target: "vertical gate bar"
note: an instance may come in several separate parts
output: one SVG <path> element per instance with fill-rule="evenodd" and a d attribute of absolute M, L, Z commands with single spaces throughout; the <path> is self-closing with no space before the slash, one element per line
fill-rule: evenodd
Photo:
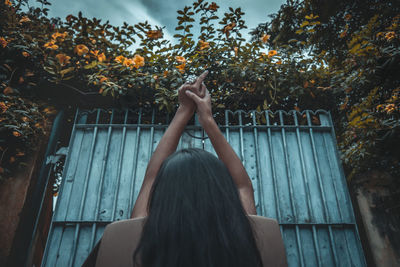
<path fill-rule="evenodd" d="M 335 195 L 336 202 L 341 222 L 344 222 L 344 220 L 340 205 L 337 189 L 336 182 L 333 174 L 331 169 L 330 167 L 330 171 L 332 179 Z M 328 166 L 332 166 L 331 163 L 330 157 L 328 152 L 327 145 L 325 140 L 325 136 L 323 133 L 323 142 L 324 146 L 327 156 Z"/>
<path fill-rule="evenodd" d="M 96 125 L 94 131 L 96 132 L 96 136 L 95 133 L 93 139 L 91 146 L 89 159 L 89 163 L 85 177 L 84 184 L 84 188 L 79 209 L 78 218 L 78 220 L 81 220 L 81 218 L 86 197 L 87 190 L 88 186 L 88 182 L 91 170 L 95 145 L 96 141 L 97 133 L 97 126 L 99 121 L 100 113 L 100 109 L 97 109 Z M 73 266 L 75 258 L 77 243 L 78 239 L 77 239 L 77 235 L 79 235 L 80 228 L 80 224 L 78 222 L 75 227 L 75 237 L 76 237 L 73 241 L 72 252 L 68 266 Z"/>
<path fill-rule="evenodd" d="M 332 252 L 334 257 L 335 265 L 333 266 L 338 266 L 338 261 L 336 249 L 335 244 L 332 233 L 331 226 L 332 225 L 328 225 L 328 229 L 330 242 L 332 250 Z"/>
<path fill-rule="evenodd" d="M 118 197 L 120 185 L 121 172 L 122 166 L 122 161 L 123 155 L 125 148 L 126 132 L 126 126 L 128 118 L 129 110 L 130 109 L 126 109 L 125 112 L 124 123 L 122 136 L 121 145 L 119 152 L 118 158 L 117 177 L 117 186 L 115 196 L 113 200 L 113 205 L 111 222 L 115 220 L 115 216 L 117 204 Z"/>
<path fill-rule="evenodd" d="M 311 201 L 311 197 L 308 179 L 307 175 L 305 170 L 306 170 L 304 159 L 304 155 L 301 143 L 300 133 L 296 110 L 293 111 L 293 116 L 295 124 L 296 130 L 296 134 L 299 151 L 300 157 L 301 169 L 304 183 L 305 183 L 306 194 L 307 204 L 307 210 L 312 222 L 315 222 L 315 220 L 312 208 Z"/>
<path fill-rule="evenodd" d="M 322 199 L 322 203 L 324 211 L 325 217 L 326 222 L 328 223 L 331 221 L 330 218 L 326 204 L 325 191 L 323 187 L 321 179 L 321 175 L 319 167 L 319 163 L 318 156 L 316 150 L 312 127 L 309 128 L 311 142 L 312 146 L 313 155 L 315 166 L 316 167 L 318 184 L 320 189 Z M 310 117 L 309 110 L 306 110 L 307 120 L 307 122 L 308 126 L 312 126 Z"/>
<path fill-rule="evenodd" d="M 55 262 L 57 262 L 57 259 L 60 252 L 60 248 L 63 237 L 66 227 L 66 225 L 62 225 L 62 231 L 60 239 L 58 243 L 56 258 Z"/>
<path fill-rule="evenodd" d="M 254 143 L 256 155 L 256 166 L 258 178 L 257 180 L 258 184 L 258 194 L 259 202 L 261 213 L 262 216 L 266 216 L 264 201 L 264 195 L 263 188 L 261 180 L 261 171 L 260 158 L 258 148 L 259 148 L 258 137 L 258 132 L 256 127 L 254 127 L 254 132 L 253 130 L 254 136 Z M 256 118 L 256 110 L 252 111 L 253 117 L 252 116 L 253 121 L 253 125 L 256 126 L 257 125 Z"/>
<path fill-rule="evenodd" d="M 322 266 L 321 258 L 320 254 L 320 250 L 317 236 L 318 236 L 316 229 L 315 223 L 314 225 L 313 223 L 312 228 L 313 242 L 316 253 L 318 264 L 318 266 Z"/>
<path fill-rule="evenodd" d="M 71 137 L 70 139 L 68 149 L 69 147 L 69 152 L 71 152 L 73 142 L 75 141 L 76 135 L 76 123 L 75 123 L 77 119 L 79 111 L 79 107 L 78 106 L 75 114 L 73 127 L 71 133 Z M 59 188 L 59 192 L 58 196 L 61 196 L 62 194 L 66 178 L 67 177 L 63 177 L 67 174 L 69 167 L 70 163 L 70 159 L 68 156 L 68 162 L 66 158 L 64 169 L 63 167 L 63 176 L 60 187 Z M 48 244 L 52 237 L 53 233 L 54 223 L 54 219 L 55 213 L 53 213 L 46 243 L 47 244 Z M 44 259 L 44 262 L 40 265 L 45 266 L 45 263 L 46 265 L 48 254 L 48 246 L 46 244 L 45 248 L 42 259 Z M 79 147 L 79 151 L 81 151 L 83 140 L 83 134 L 82 137 Z M 58 208 L 60 200 L 56 202 L 56 207 L 55 211 L 58 211 L 57 206 Z M 77 165 L 75 166 L 75 170 L 76 172 Z"/>
<path fill-rule="evenodd" d="M 301 243 L 301 239 L 299 235 L 299 228 L 297 224 L 295 225 L 296 235 L 296 239 L 300 261 L 302 267 L 304 266 L 304 262 L 303 251 Z"/>
<path fill-rule="evenodd" d="M 243 132 L 242 116 L 242 112 L 240 109 L 238 112 L 239 122 L 240 129 L 239 127 L 240 148 L 240 156 L 243 166 L 245 166 L 246 158 L 245 160 L 244 153 L 244 149 Z"/>
<path fill-rule="evenodd" d="M 108 149 L 109 150 L 110 141 L 112 129 L 112 124 L 115 110 L 113 108 L 109 124 L 105 148 L 103 155 L 102 163 L 102 167 L 100 175 L 100 181 L 98 189 L 98 192 L 96 200 L 95 215 L 95 219 L 93 220 L 97 221 L 98 217 L 101 199 L 102 191 L 104 180 L 105 173 L 109 155 Z M 95 221 L 92 225 L 92 232 L 90 246 L 90 251 L 92 250 L 92 246 L 94 242 L 95 235 L 97 227 L 97 223 Z M 79 213 L 79 219 L 82 219 L 83 208 L 82 207 L 80 215 Z"/>
<path fill-rule="evenodd" d="M 289 187 L 290 201 L 294 216 L 295 217 L 297 223 L 297 210 L 293 202 L 293 198 L 294 198 L 293 194 L 293 190 L 292 179 L 290 170 L 289 165 L 289 159 L 287 154 L 286 133 L 284 127 L 282 127 L 281 130 L 282 135 L 283 149 L 285 160 L 285 164 L 287 175 L 288 183 Z M 284 123 L 282 115 L 282 110 L 279 110 L 279 114 L 280 122 L 281 126 L 284 126 Z"/>
<path fill-rule="evenodd" d="M 272 146 L 272 137 L 271 128 L 269 127 L 267 129 L 268 135 L 268 139 L 267 137 L 269 152 L 270 156 L 271 170 L 274 192 L 275 204 L 276 202 L 277 216 L 278 222 L 282 223 L 281 222 L 280 204 L 279 199 L 279 193 L 277 189 L 276 173 L 275 168 L 275 161 L 273 157 L 274 156 Z M 269 115 L 269 111 L 265 109 L 266 122 L 268 127 L 269 125 L 270 127 Z"/>
<path fill-rule="evenodd" d="M 225 128 L 226 135 L 226 139 L 228 143 L 230 143 L 229 140 L 230 139 L 229 136 L 229 117 L 228 110 L 225 110 L 225 122 L 226 130 Z"/>
<path fill-rule="evenodd" d="M 350 254 L 350 249 L 348 243 L 348 241 L 345 228 L 346 227 L 342 226 L 343 230 L 344 238 L 345 236 L 346 249 L 346 253 L 351 263 L 352 263 L 351 266 L 354 266 L 351 255 Z"/>
<path fill-rule="evenodd" d="M 142 112 L 142 108 L 140 108 L 139 111 L 137 126 L 136 136 L 135 141 L 135 149 L 134 158 L 131 176 L 132 177 L 130 186 L 130 190 L 128 206 L 128 214 L 130 214 L 132 213 L 132 203 L 134 187 L 136 178 L 137 160 L 139 148 L 140 134 L 140 127 Z M 131 215 L 129 215 L 128 217 L 129 219 Z"/>

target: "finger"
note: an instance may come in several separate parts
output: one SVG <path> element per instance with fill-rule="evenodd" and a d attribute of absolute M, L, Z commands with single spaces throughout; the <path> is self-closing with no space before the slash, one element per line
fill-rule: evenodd
<path fill-rule="evenodd" d="M 193 85 L 197 87 L 200 87 L 201 84 L 205 78 L 208 74 L 208 70 L 205 71 L 198 77 L 196 81 Z"/>
<path fill-rule="evenodd" d="M 199 103 L 200 99 L 196 94 L 189 90 L 186 90 L 185 92 L 187 96 L 193 100 L 196 104 Z"/>
<path fill-rule="evenodd" d="M 203 81 L 200 88 L 199 95 L 200 97 L 204 97 L 206 93 L 207 88 L 206 87 Z"/>

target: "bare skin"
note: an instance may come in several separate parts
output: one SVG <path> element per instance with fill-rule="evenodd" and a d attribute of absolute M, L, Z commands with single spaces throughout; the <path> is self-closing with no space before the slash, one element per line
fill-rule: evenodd
<path fill-rule="evenodd" d="M 254 200 L 253 188 L 249 177 L 242 163 L 221 132 L 212 115 L 211 104 L 211 97 L 203 82 L 209 71 L 205 71 L 199 76 L 194 84 L 183 84 L 178 90 L 179 106 L 175 115 L 153 154 L 148 164 L 142 186 L 134 206 L 132 213 L 131 218 L 145 217 L 148 213 L 147 206 L 149 200 L 151 187 L 162 163 L 168 156 L 175 152 L 181 136 L 187 123 L 191 118 L 196 110 L 199 117 L 199 122 L 207 133 L 218 156 L 224 163 L 227 167 L 238 189 L 241 201 L 245 211 L 248 214 L 256 214 L 256 210 Z"/>

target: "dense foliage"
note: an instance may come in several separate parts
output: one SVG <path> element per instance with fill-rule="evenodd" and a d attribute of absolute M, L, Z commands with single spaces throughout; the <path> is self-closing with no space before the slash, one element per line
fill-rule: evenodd
<path fill-rule="evenodd" d="M 361 2 L 347 1 L 289 1 L 266 23 L 253 30 L 253 38 L 249 43 L 241 36 L 246 27 L 241 8 L 229 8 L 221 18 L 217 16 L 218 4 L 199 0 L 177 12 L 176 45 L 164 39 L 162 27 L 150 25 L 147 21 L 132 25 L 113 26 L 96 18 L 89 19 L 79 15 L 68 15 L 65 19 L 48 18 L 46 5 L 51 4 L 44 0 L 36 0 L 43 6 L 23 12 L 21 8 L 27 1 L 1 0 L 0 5 L 0 70 L 1 108 L 0 119 L 8 122 L 0 125 L 0 167 L 0 178 L 19 161 L 9 160 L 17 154 L 31 148 L 33 132 L 40 137 L 40 131 L 34 130 L 41 116 L 54 114 L 54 103 L 74 105 L 85 97 L 99 95 L 121 99 L 133 107 L 156 108 L 171 112 L 176 107 L 177 99 L 176 90 L 189 74 L 200 74 L 205 67 L 210 70 L 206 84 L 212 94 L 214 110 L 233 109 L 272 109 L 299 110 L 325 108 L 333 113 L 340 145 L 350 178 L 370 167 L 388 168 L 394 175 L 399 168 L 398 153 L 393 144 L 397 142 L 399 122 L 399 26 L 399 10 L 389 2 L 383 3 L 370 0 Z M 56 95 L 74 94 L 80 97 L 61 101 L 42 93 L 45 87 L 58 90 Z M 10 138 L 21 141 L 16 148 L 8 149 Z M 200 35 L 195 37 L 191 30 L 196 23 L 201 28 Z M 28 105 L 27 98 L 40 105 L 41 109 Z M 132 52 L 131 45 L 138 42 L 139 48 Z M 19 116 L 19 110 L 25 111 L 26 116 Z"/>
<path fill-rule="evenodd" d="M 324 67 L 314 73 L 315 86 L 327 86 L 335 97 L 335 107 L 331 110 L 334 114 L 339 144 L 349 179 L 360 176 L 367 171 L 377 169 L 388 172 L 398 179 L 400 172 L 400 144 L 399 137 L 400 115 L 400 26 L 400 6 L 394 1 L 367 0 L 363 1 L 344 0 L 338 1 L 305 0 L 307 1 L 289 1 L 275 14 L 271 15 L 271 22 L 260 24 L 252 33 L 254 37 L 260 36 L 266 33 L 271 35 L 271 48 L 278 47 L 286 53 L 310 57 L 319 65 Z"/>

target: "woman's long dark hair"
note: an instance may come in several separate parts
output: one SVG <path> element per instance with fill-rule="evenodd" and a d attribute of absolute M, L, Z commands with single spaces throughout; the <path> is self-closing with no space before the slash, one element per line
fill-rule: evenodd
<path fill-rule="evenodd" d="M 142 235 L 133 257 L 135 263 L 143 267 L 229 267 L 244 266 L 249 267 L 262 266 L 261 257 L 259 253 L 250 223 L 242 206 L 237 189 L 225 164 L 212 154 L 201 149 L 190 148 L 180 150 L 169 156 L 163 163 L 154 181 L 148 207 L 149 213 L 143 228 Z"/>

